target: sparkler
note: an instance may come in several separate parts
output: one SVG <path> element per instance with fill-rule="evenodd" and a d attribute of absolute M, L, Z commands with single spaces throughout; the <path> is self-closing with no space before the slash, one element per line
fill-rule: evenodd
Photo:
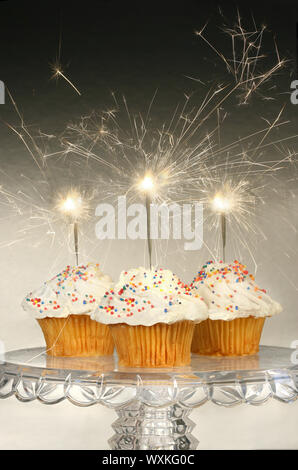
<path fill-rule="evenodd" d="M 147 174 L 139 184 L 139 189 L 143 192 L 145 193 L 145 201 L 147 220 L 147 241 L 149 260 L 149 265 L 151 271 L 152 265 L 152 250 L 151 227 L 151 212 L 152 192 L 153 192 L 155 188 L 155 184 L 154 180 L 151 175 Z"/>
<path fill-rule="evenodd" d="M 222 194 L 220 193 L 216 194 L 212 201 L 212 209 L 219 215 L 221 224 L 222 249 L 222 254 L 224 264 L 226 260 L 225 253 L 226 248 L 227 230 L 227 214 L 234 209 L 234 203 L 231 191 L 230 193 Z"/>
<path fill-rule="evenodd" d="M 84 203 L 82 198 L 80 194 L 76 192 L 70 192 L 66 198 L 60 201 L 58 205 L 58 209 L 64 213 L 65 213 L 70 222 L 73 226 L 74 244 L 74 249 L 76 260 L 76 265 L 80 264 L 79 263 L 79 220 L 81 216 L 84 207 Z"/>

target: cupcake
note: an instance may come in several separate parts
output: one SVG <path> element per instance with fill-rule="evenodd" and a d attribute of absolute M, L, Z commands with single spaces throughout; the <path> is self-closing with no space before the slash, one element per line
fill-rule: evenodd
<path fill-rule="evenodd" d="M 208 307 L 208 319 L 196 326 L 192 346 L 192 352 L 204 355 L 211 355 L 226 356 L 254 354 L 258 352 L 260 340 L 265 319 L 281 312 L 282 308 L 280 304 L 272 300 L 264 289 L 259 288 L 255 282 L 254 276 L 248 272 L 246 266 L 236 261 L 232 264 L 214 263 L 210 260 L 198 274 L 191 285 L 192 292 L 197 292 L 205 301 Z"/>
<path fill-rule="evenodd" d="M 98 309 L 92 314 L 92 318 L 101 323 L 109 325 L 119 358 L 119 365 L 130 367 L 170 367 L 190 364 L 190 351 L 194 328 L 195 324 L 207 318 L 207 307 L 197 293 L 193 295 L 170 270 L 148 270 L 142 267 L 123 272 L 118 283 L 103 299 Z"/>
<path fill-rule="evenodd" d="M 89 263 L 85 266 L 68 267 L 52 279 L 44 283 L 42 287 L 27 295 L 22 304 L 23 308 L 36 318 L 44 334 L 48 354 L 52 356 L 80 356 L 109 355 L 113 353 L 114 346 L 111 334 L 107 326 L 94 321 L 90 316 L 101 300 L 103 296 L 112 286 L 112 282 L 109 276 L 103 274 L 98 265 Z"/>

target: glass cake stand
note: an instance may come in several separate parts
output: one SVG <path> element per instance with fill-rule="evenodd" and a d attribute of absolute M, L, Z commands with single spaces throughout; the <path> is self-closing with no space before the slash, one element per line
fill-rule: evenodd
<path fill-rule="evenodd" d="M 263 405 L 270 397 L 285 403 L 293 402 L 298 397 L 298 350 L 279 347 L 261 346 L 259 354 L 253 356 L 222 358 L 193 355 L 191 365 L 183 368 L 157 369 L 119 368 L 117 362 L 117 357 L 65 358 L 47 356 L 43 348 L 24 349 L 7 352 L 0 359 L 0 398 L 7 398 L 13 395 L 22 402 L 30 402 L 37 399 L 45 404 L 56 404 L 66 399 L 77 406 L 88 406 L 99 404 L 115 409 L 119 417 L 112 426 L 116 434 L 108 441 L 112 449 L 160 450 L 164 449 L 183 450 L 196 449 L 198 442 L 191 434 L 195 424 L 189 418 L 192 409 L 200 406 L 209 401 L 219 405 L 228 407 L 243 403 L 254 405 Z"/>

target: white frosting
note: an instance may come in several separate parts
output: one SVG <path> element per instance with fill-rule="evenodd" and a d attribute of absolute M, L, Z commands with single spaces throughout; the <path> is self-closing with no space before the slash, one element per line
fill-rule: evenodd
<path fill-rule="evenodd" d="M 196 292 L 194 296 L 170 270 L 155 269 L 149 270 L 141 267 L 122 273 L 118 282 L 108 295 L 103 296 L 101 304 L 91 317 L 99 322 L 107 324 L 125 323 L 131 325 L 138 325 L 151 326 L 157 323 L 165 323 L 169 324 L 184 320 L 190 320 L 197 323 L 207 318 L 207 307 Z"/>
<path fill-rule="evenodd" d="M 111 278 L 101 272 L 99 265 L 90 263 L 85 266 L 68 267 L 63 271 L 52 279 L 46 282 L 38 289 L 28 294 L 22 303 L 23 309 L 33 314 L 35 318 L 40 319 L 47 317 L 65 318 L 70 315 L 78 315 L 83 314 L 90 315 L 98 305 L 104 295 L 113 285 Z"/>
<path fill-rule="evenodd" d="M 236 261 L 232 264 L 214 263 L 208 262 L 198 274 L 191 286 L 192 292 L 197 292 L 205 301 L 209 309 L 209 318 L 213 320 L 231 320 L 238 318 L 251 316 L 256 317 L 265 317 L 274 315 L 280 313 L 282 309 L 281 305 L 277 302 L 271 299 L 264 289 L 259 288 L 255 282 L 254 276 L 248 273 L 245 265 Z"/>

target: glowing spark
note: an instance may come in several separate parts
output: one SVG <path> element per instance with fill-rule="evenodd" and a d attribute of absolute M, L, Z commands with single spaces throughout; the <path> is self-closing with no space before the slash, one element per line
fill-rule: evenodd
<path fill-rule="evenodd" d="M 220 213 L 224 213 L 226 214 L 233 210 L 234 204 L 235 206 L 234 201 L 232 197 L 230 196 L 218 194 L 213 198 L 212 203 L 212 207 L 214 211 Z"/>
<path fill-rule="evenodd" d="M 82 207 L 82 199 L 79 195 L 79 197 L 68 196 L 65 200 L 61 202 L 60 207 L 61 211 L 73 216 L 75 218 L 79 217 Z"/>
<path fill-rule="evenodd" d="M 142 181 L 141 181 L 139 185 L 140 189 L 146 192 L 152 191 L 155 187 L 155 181 L 151 178 L 153 177 L 146 175 Z"/>
<path fill-rule="evenodd" d="M 51 78 L 53 79 L 57 79 L 60 77 L 62 77 L 76 92 L 79 96 L 81 96 L 81 92 L 78 89 L 70 80 L 64 73 L 62 69 L 60 64 L 53 64 L 51 67 L 53 73 Z"/>

